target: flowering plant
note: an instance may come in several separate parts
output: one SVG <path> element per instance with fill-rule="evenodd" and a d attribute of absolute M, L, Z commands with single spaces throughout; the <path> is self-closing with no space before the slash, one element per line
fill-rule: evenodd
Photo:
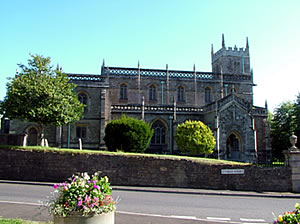
<path fill-rule="evenodd" d="M 87 173 L 81 173 L 77 175 L 74 175 L 65 182 L 58 184 L 54 184 L 54 199 L 48 202 L 49 210 L 50 214 L 63 217 L 74 215 L 87 216 L 98 215 L 102 213 L 106 213 L 115 210 L 115 202 L 112 197 L 112 193 L 111 189 L 110 184 L 107 177 L 100 177 L 98 172 L 90 177 Z"/>
<path fill-rule="evenodd" d="M 279 215 L 277 220 L 274 221 L 274 224 L 296 224 L 300 223 L 300 205 L 297 203 L 296 202 L 295 209 L 293 212 L 285 212 L 284 215 Z"/>

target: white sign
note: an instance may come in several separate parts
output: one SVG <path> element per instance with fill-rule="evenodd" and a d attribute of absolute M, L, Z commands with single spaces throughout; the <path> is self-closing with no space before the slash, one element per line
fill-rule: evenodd
<path fill-rule="evenodd" d="M 244 174 L 244 169 L 222 169 L 221 172 L 221 174 Z"/>

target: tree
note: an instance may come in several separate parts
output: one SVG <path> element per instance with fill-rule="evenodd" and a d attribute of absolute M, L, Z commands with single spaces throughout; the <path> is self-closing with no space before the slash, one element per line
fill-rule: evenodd
<path fill-rule="evenodd" d="M 287 149 L 291 147 L 291 145 L 289 141 L 289 138 L 296 130 L 299 125 L 296 121 L 295 112 L 295 104 L 290 101 L 288 101 L 280 104 L 279 108 L 275 108 L 273 117 L 270 124 L 271 124 L 271 133 L 270 131 L 271 138 L 272 154 L 273 158 L 277 159 L 278 160 L 284 160 L 284 156 L 282 152 Z"/>
<path fill-rule="evenodd" d="M 298 141 L 296 145 L 299 149 L 300 147 L 300 92 L 297 97 L 296 101 L 294 105 L 294 116 L 295 120 L 294 123 L 296 127 L 295 128 L 295 135 L 298 136 Z"/>
<path fill-rule="evenodd" d="M 148 146 L 153 135 L 153 131 L 150 124 L 143 121 L 128 117 L 124 115 L 119 119 L 115 120 L 108 123 L 105 129 L 105 135 L 104 140 L 109 151 L 116 151 L 118 150 L 126 152 L 144 152 Z"/>
<path fill-rule="evenodd" d="M 177 145 L 181 151 L 181 152 L 191 154 L 191 155 L 196 154 L 211 154 L 216 143 L 215 139 L 212 132 L 210 128 L 200 121 L 194 121 L 188 120 L 183 123 L 177 126 L 176 132 L 175 139 Z"/>
<path fill-rule="evenodd" d="M 44 132 L 44 125 L 51 125 L 62 126 L 60 125 L 71 123 L 80 119 L 83 112 L 84 106 L 78 99 L 74 90 L 76 86 L 72 84 L 65 74 L 58 67 L 55 71 L 51 65 L 50 66 L 51 61 L 49 57 L 46 58 L 39 55 L 30 55 L 31 57 L 28 61 L 28 66 L 21 64 L 18 65 L 22 71 L 7 83 L 7 94 L 0 106 L 0 112 L 10 119 L 16 119 L 24 121 L 34 122 L 38 123 L 42 131 L 42 139 Z"/>

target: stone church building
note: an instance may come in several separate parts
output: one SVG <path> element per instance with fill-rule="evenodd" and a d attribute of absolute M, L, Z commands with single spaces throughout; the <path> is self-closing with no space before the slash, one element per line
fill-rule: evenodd
<path fill-rule="evenodd" d="M 47 127 L 46 132 L 49 145 L 54 146 L 77 148 L 81 138 L 83 148 L 100 149 L 105 147 L 105 142 L 103 141 L 105 125 L 110 121 L 118 118 L 123 114 L 150 122 L 154 130 L 154 135 L 146 152 L 172 154 L 177 153 L 178 149 L 174 140 L 177 125 L 187 120 L 200 120 L 212 129 L 217 142 L 214 151 L 213 157 L 222 159 L 258 163 L 269 163 L 271 159 L 270 136 L 267 120 L 267 104 L 264 108 L 253 106 L 253 74 L 250 64 L 249 44 L 246 38 L 246 48 L 226 47 L 223 34 L 222 39 L 222 48 L 215 52 L 211 47 L 211 56 L 212 72 L 198 72 L 195 68 L 191 71 L 171 70 L 167 65 L 165 69 L 149 69 L 141 68 L 139 64 L 136 68 L 112 67 L 106 66 L 104 61 L 101 70 L 101 74 L 96 75 L 82 74 L 68 74 L 69 78 L 77 85 L 76 91 L 81 102 L 86 104 L 83 118 L 74 124 L 57 127 Z M 40 133 L 39 127 L 33 123 L 25 123 L 13 120 L 10 124 L 10 133 L 28 133 L 27 145 L 37 145 Z"/>

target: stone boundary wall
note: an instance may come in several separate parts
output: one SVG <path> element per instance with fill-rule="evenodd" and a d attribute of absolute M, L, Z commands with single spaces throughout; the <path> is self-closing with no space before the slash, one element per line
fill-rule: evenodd
<path fill-rule="evenodd" d="M 210 165 L 197 162 L 192 159 L 187 159 L 152 157 L 140 155 L 132 155 L 100 154 L 96 154 L 90 155 L 65 152 L 51 152 L 16 150 L 0 148 L 0 179 L 7 180 L 15 180 L 38 181 L 60 182 L 64 181 L 74 173 L 79 172 L 88 172 L 91 174 L 97 171 L 102 171 L 102 174 L 108 176 L 112 185 L 145 186 L 175 187 L 192 188 L 215 189 L 245 190 L 250 191 L 273 191 L 286 192 L 292 190 L 291 175 L 291 169 L 287 167 L 271 167 L 267 168 L 248 165 Z M 221 174 L 221 169 L 244 169 L 244 174 Z"/>
<path fill-rule="evenodd" d="M 0 145 L 14 145 L 21 146 L 23 145 L 24 137 L 26 135 L 22 134 L 0 134 Z"/>

